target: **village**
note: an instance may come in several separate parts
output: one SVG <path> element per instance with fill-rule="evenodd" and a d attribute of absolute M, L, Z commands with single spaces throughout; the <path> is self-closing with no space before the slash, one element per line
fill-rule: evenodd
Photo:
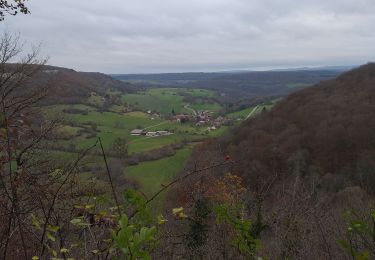
<path fill-rule="evenodd" d="M 176 122 L 182 124 L 189 124 L 193 125 L 197 127 L 202 127 L 207 126 L 206 131 L 209 132 L 217 130 L 220 126 L 229 124 L 231 120 L 223 117 L 222 116 L 214 117 L 214 112 L 206 110 L 202 111 L 197 111 L 193 114 L 180 113 L 172 116 L 167 119 L 172 122 Z M 130 131 L 130 134 L 134 136 L 158 137 L 162 136 L 171 135 L 175 133 L 165 130 L 149 131 L 146 129 L 137 128 Z M 160 113 L 149 110 L 145 112 L 149 115 L 151 121 L 157 117 L 161 117 Z"/>

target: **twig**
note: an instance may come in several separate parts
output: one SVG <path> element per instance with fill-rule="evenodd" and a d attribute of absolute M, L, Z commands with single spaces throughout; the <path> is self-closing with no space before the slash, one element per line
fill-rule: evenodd
<path fill-rule="evenodd" d="M 111 187 L 113 195 L 118 211 L 120 217 L 122 216 L 120 207 L 116 193 L 116 191 L 115 191 L 112 179 L 109 168 L 105 152 L 103 147 L 102 142 L 100 137 L 98 137 L 98 139 L 102 153 L 106 168 L 107 172 L 107 173 Z"/>
<path fill-rule="evenodd" d="M 47 225 L 49 224 L 49 220 L 50 218 L 59 193 L 60 191 L 66 183 L 76 167 L 80 161 L 81 160 L 85 157 L 90 150 L 97 146 L 98 141 L 96 141 L 93 145 L 84 151 L 76 160 L 67 174 L 65 178 L 58 188 L 53 197 L 52 202 L 47 214 L 46 220 L 43 226 L 43 230 L 41 239 L 41 243 L 43 246 L 41 252 L 41 257 L 44 253 L 45 249 L 44 240 L 47 229 Z"/>
<path fill-rule="evenodd" d="M 166 185 L 165 185 L 149 199 L 147 200 L 145 204 L 147 205 L 148 204 L 161 194 L 164 191 L 175 184 L 197 173 L 205 171 L 211 169 L 220 167 L 226 165 L 232 165 L 236 162 L 234 161 L 227 161 L 214 165 L 213 165 L 199 169 L 195 169 L 195 170 L 188 173 L 172 181 Z M 129 220 L 135 216 L 138 212 L 138 210 L 136 210 L 130 215 L 129 216 Z"/>

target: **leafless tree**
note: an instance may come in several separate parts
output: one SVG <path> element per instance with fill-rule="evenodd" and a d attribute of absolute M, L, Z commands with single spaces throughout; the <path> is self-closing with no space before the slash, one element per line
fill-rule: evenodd
<path fill-rule="evenodd" d="M 33 47 L 29 53 L 24 53 L 25 45 L 18 36 L 5 32 L 0 39 L 0 156 L 0 192 L 1 196 L 0 203 L 1 210 L 0 245 L 1 258 L 5 260 L 11 250 L 14 257 L 21 256 L 25 258 L 30 256 L 28 251 L 30 240 L 30 232 L 25 224 L 36 206 L 39 192 L 44 193 L 40 186 L 38 179 L 47 172 L 49 168 L 39 167 L 37 172 L 35 167 L 45 163 L 34 158 L 42 141 L 54 127 L 54 123 L 45 123 L 37 127 L 32 119 L 34 111 L 33 106 L 47 94 L 47 87 L 39 86 L 32 81 L 33 77 L 41 71 L 47 60 L 39 58 L 39 48 Z"/>

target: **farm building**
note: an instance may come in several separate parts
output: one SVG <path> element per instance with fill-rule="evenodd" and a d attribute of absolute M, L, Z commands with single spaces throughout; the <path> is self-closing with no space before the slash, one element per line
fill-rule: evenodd
<path fill-rule="evenodd" d="M 168 135 L 173 134 L 167 131 L 157 131 L 157 133 L 156 131 L 157 135 L 161 136 L 164 135 Z"/>
<path fill-rule="evenodd" d="M 162 136 L 174 134 L 168 131 L 153 131 L 151 132 L 147 132 L 146 135 L 147 136 L 151 137 Z"/>
<path fill-rule="evenodd" d="M 150 132 L 152 131 L 148 132 L 147 131 L 146 136 L 152 137 L 157 136 L 157 132 Z"/>
<path fill-rule="evenodd" d="M 142 129 L 135 129 L 131 131 L 130 134 L 135 136 L 144 135 L 145 135 L 145 131 Z"/>

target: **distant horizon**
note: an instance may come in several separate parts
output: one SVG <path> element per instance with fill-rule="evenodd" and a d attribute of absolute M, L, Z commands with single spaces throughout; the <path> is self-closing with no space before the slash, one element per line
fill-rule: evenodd
<path fill-rule="evenodd" d="M 132 73 L 134 72 L 128 73 L 104 73 L 110 75 L 140 75 L 145 74 L 143 75 L 152 74 L 173 74 L 196 73 L 226 73 L 257 72 L 278 71 L 282 72 L 283 71 L 288 71 L 311 70 L 335 70 L 335 69 L 339 70 L 343 70 L 355 68 L 370 62 L 365 62 L 365 63 L 353 65 L 330 65 L 306 66 L 290 67 L 286 66 L 272 67 L 259 67 L 249 68 L 237 69 L 215 70 L 189 71 L 182 71 L 172 72 L 168 71 L 160 72 L 138 72 Z"/>

